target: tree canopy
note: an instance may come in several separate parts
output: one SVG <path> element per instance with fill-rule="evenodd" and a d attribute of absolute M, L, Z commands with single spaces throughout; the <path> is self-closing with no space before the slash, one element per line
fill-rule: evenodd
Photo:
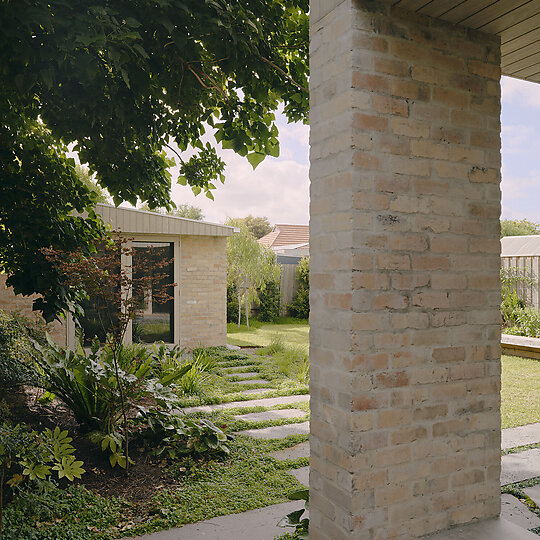
<path fill-rule="evenodd" d="M 240 227 L 241 225 L 245 225 L 251 234 L 257 239 L 261 238 L 267 234 L 272 231 L 272 227 L 267 217 L 255 217 L 250 214 L 244 218 L 229 218 L 228 223 L 233 226 Z"/>
<path fill-rule="evenodd" d="M 518 220 L 501 220 L 501 238 L 507 236 L 516 236 L 533 235 L 540 234 L 540 224 L 532 222 L 526 219 Z"/>
<path fill-rule="evenodd" d="M 78 152 L 81 161 L 118 203 L 142 201 L 153 207 L 170 207 L 171 163 L 164 150 L 168 147 L 175 153 L 181 182 L 210 196 L 216 179 L 223 181 L 224 164 L 217 154 L 215 144 L 232 149 L 256 166 L 266 155 L 278 156 L 279 148 L 274 112 L 281 105 L 289 121 L 307 121 L 308 97 L 308 0 L 27 0 L 23 2 L 0 0 L 0 223 L 0 268 L 8 273 L 8 283 L 20 294 L 42 293 L 45 299 L 37 304 L 48 319 L 70 304 L 70 293 L 39 252 L 44 246 L 67 251 L 80 247 L 89 252 L 101 233 L 99 220 L 91 210 L 96 196 L 77 178 L 74 161 L 67 156 L 68 149 Z M 201 138 L 209 128 L 216 142 L 203 144 Z M 184 160 L 182 152 L 194 148 L 192 157 Z"/>
<path fill-rule="evenodd" d="M 242 302 L 245 308 L 246 322 L 249 330 L 249 313 L 252 303 L 257 296 L 257 290 L 268 281 L 274 281 L 279 278 L 280 268 L 276 262 L 276 255 L 273 251 L 258 243 L 244 222 L 238 223 L 233 220 L 228 220 L 225 224 L 239 227 L 240 231 L 227 239 L 227 281 L 229 285 L 233 285 L 238 295 L 238 325 L 240 327 Z"/>

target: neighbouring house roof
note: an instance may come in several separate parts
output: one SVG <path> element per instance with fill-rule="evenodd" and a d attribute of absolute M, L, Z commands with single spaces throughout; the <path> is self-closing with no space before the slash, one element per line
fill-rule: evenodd
<path fill-rule="evenodd" d="M 501 238 L 501 256 L 505 257 L 518 256 L 536 256 L 540 255 L 540 235 L 530 235 L 528 236 L 509 236 Z"/>
<path fill-rule="evenodd" d="M 284 246 L 293 246 L 295 247 L 309 245 L 309 225 L 275 224 L 273 231 L 259 239 L 258 242 L 270 248 L 274 248 Z"/>
<path fill-rule="evenodd" d="M 162 214 L 130 208 L 118 207 L 105 204 L 96 204 L 96 211 L 106 223 L 110 224 L 113 230 L 118 230 L 126 233 L 149 234 L 190 235 L 217 236 L 232 236 L 235 231 L 233 227 Z"/>

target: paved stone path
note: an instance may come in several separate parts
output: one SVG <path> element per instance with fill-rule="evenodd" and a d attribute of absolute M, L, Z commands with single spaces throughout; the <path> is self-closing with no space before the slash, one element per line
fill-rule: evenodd
<path fill-rule="evenodd" d="M 143 537 L 147 540 L 270 540 L 287 531 L 276 526 L 277 521 L 290 511 L 301 508 L 301 502 L 291 502 L 235 515 L 225 516 Z M 436 535 L 432 540 L 513 540 L 538 538 L 526 530 L 540 526 L 540 518 L 513 495 L 503 494 L 501 502 L 501 519 L 453 530 L 450 537 L 447 532 Z M 242 390 L 242 384 L 266 384 L 264 379 L 248 379 L 259 376 L 252 365 L 226 368 L 225 378 L 237 378 L 242 380 L 230 382 L 239 385 L 238 395 L 263 394 L 257 399 L 186 408 L 184 412 L 210 412 L 221 409 L 257 407 L 276 407 L 309 401 L 309 395 L 296 395 L 280 397 L 264 398 L 264 392 L 274 390 L 270 388 Z M 501 485 L 540 476 L 540 448 L 502 456 Z M 521 427 L 502 430 L 502 448 L 506 449 L 540 442 L 540 423 Z M 309 434 L 309 421 L 298 423 L 291 423 L 259 429 L 247 429 L 239 433 L 262 439 L 281 438 L 294 434 Z M 235 418 L 251 422 L 281 419 L 293 421 L 306 415 L 302 409 L 283 408 L 245 414 L 236 414 Z M 277 460 L 288 460 L 309 457 L 309 443 L 305 442 L 271 454 Z M 305 485 L 309 485 L 309 466 L 287 471 Z M 540 507 L 540 485 L 523 490 Z"/>
<path fill-rule="evenodd" d="M 502 430 L 502 442 L 501 447 L 504 449 L 512 448 L 540 442 L 540 423 L 536 423 Z"/>

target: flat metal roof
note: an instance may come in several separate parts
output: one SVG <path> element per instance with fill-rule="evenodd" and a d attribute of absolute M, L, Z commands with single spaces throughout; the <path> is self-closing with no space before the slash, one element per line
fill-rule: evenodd
<path fill-rule="evenodd" d="M 428 16 L 488 33 L 501 36 L 502 70 L 503 75 L 509 76 L 533 82 L 540 82 L 540 0 L 393 0 L 393 5 Z"/>
<path fill-rule="evenodd" d="M 189 235 L 220 236 L 232 236 L 235 231 L 234 227 L 200 221 L 130 208 L 120 207 L 104 204 L 96 204 L 96 211 L 106 223 L 110 224 L 113 230 L 118 230 L 125 233 L 144 234 Z"/>

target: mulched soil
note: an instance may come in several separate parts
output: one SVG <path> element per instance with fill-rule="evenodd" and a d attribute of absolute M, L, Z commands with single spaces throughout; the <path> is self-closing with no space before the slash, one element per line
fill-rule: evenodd
<path fill-rule="evenodd" d="M 125 470 L 119 467 L 112 468 L 109 463 L 107 452 L 102 452 L 99 446 L 89 440 L 80 430 L 70 411 L 58 400 L 46 405 L 39 404 L 36 399 L 37 389 L 30 387 L 22 387 L 10 392 L 6 397 L 11 413 L 10 420 L 16 423 L 23 422 L 37 430 L 59 426 L 62 430 L 67 429 L 73 440 L 71 444 L 76 448 L 75 456 L 84 462 L 83 467 L 86 471 L 81 480 L 75 480 L 90 490 L 103 496 L 112 496 L 121 497 L 136 503 L 144 508 L 151 497 L 163 488 L 172 487 L 178 484 L 177 480 L 166 475 L 163 462 L 151 461 L 141 447 L 134 442 L 130 446 L 130 454 L 136 463 L 130 467 L 127 477 Z"/>

